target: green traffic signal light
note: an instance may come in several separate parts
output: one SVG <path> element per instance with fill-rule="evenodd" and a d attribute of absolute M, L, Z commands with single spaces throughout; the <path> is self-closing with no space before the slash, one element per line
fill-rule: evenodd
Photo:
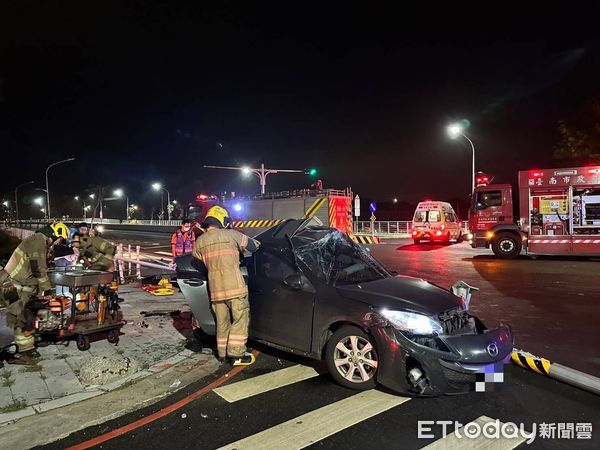
<path fill-rule="evenodd" d="M 317 174 L 317 170 L 314 168 L 312 168 L 307 171 L 307 174 L 311 176 L 315 176 Z"/>

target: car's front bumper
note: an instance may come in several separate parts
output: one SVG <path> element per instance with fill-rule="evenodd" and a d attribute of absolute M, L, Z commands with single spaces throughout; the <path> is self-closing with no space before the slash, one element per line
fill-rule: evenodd
<path fill-rule="evenodd" d="M 425 395 L 432 396 L 446 394 L 472 392 L 478 390 L 490 389 L 481 384 L 484 380 L 488 383 L 502 381 L 502 375 L 494 375 L 502 372 L 502 365 L 509 360 L 513 346 L 513 337 L 509 327 L 504 326 L 481 334 L 445 336 L 440 337 L 445 349 L 439 350 L 415 343 L 398 331 L 390 327 L 375 327 L 371 330 L 376 340 L 379 355 L 378 382 L 395 391 L 417 395 Z M 416 388 L 409 379 L 408 372 L 415 367 L 421 371 L 427 382 L 425 389 Z M 498 351 L 495 356 L 490 356 L 487 349 L 490 344 L 494 344 Z M 491 375 L 477 375 L 487 373 Z"/>

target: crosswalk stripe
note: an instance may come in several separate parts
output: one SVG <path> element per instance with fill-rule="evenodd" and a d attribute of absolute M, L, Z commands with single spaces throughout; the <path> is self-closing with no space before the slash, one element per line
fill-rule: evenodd
<path fill-rule="evenodd" d="M 302 365 L 294 366 L 274 371 L 270 373 L 258 376 L 218 388 L 213 391 L 227 401 L 231 403 L 259 394 L 276 389 L 320 375 L 318 371 L 311 367 Z"/>
<path fill-rule="evenodd" d="M 323 407 L 248 437 L 224 446 L 219 450 L 232 449 L 242 450 L 249 449 L 300 449 L 306 447 L 362 421 L 381 413 L 410 400 L 409 398 L 389 394 L 376 390 L 369 390 Z"/>
<path fill-rule="evenodd" d="M 462 449 L 466 447 L 473 450 L 510 450 L 515 448 L 525 442 L 526 438 L 522 436 L 507 438 L 509 437 L 488 438 L 482 433 L 477 437 L 472 438 L 466 437 L 464 431 L 469 431 L 469 424 L 477 424 L 478 428 L 482 429 L 486 424 L 495 422 L 495 419 L 485 416 L 481 416 L 463 427 L 451 434 L 437 440 L 422 448 L 429 450 L 449 450 Z M 502 426 L 502 422 L 500 422 L 500 427 Z M 456 433 L 460 431 L 460 435 Z"/>

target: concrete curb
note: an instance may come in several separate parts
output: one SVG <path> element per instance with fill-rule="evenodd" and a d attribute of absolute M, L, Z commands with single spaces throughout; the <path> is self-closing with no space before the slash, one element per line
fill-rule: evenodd
<path fill-rule="evenodd" d="M 14 412 L 0 414 L 0 427 L 4 427 L 11 424 L 22 418 L 30 416 L 35 414 L 39 414 L 74 404 L 113 391 L 131 383 L 138 382 L 147 377 L 169 369 L 191 358 L 190 357 L 196 354 L 186 349 L 171 357 L 163 361 L 156 363 L 147 370 L 143 370 L 121 378 L 105 385 L 98 385 L 88 386 L 85 391 L 72 394 L 25 408 Z M 179 389 L 184 386 L 178 386 Z"/>

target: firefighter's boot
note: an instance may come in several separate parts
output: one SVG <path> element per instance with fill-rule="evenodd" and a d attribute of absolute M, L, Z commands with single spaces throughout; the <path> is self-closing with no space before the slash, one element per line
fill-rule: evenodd
<path fill-rule="evenodd" d="M 15 337 L 15 341 L 19 353 L 24 353 L 35 349 L 35 339 L 31 332 L 23 331 L 20 327 L 16 327 L 14 333 Z"/>
<path fill-rule="evenodd" d="M 254 354 L 246 352 L 242 356 L 238 357 L 233 357 L 231 358 L 233 367 L 234 366 L 247 366 L 251 365 L 255 362 L 255 358 Z"/>

